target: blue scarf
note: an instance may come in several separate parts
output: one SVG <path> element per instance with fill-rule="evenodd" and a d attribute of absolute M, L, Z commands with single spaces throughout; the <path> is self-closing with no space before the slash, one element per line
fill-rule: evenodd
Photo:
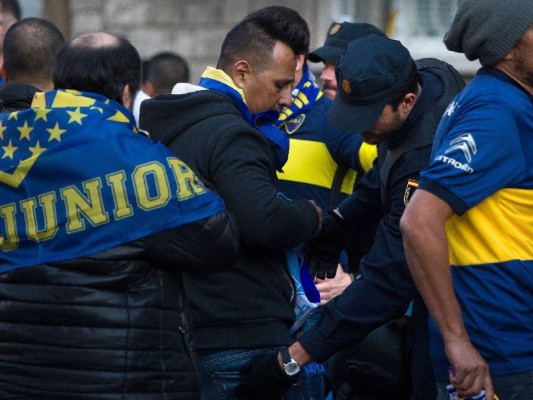
<path fill-rule="evenodd" d="M 313 74 L 311 73 L 307 64 L 305 64 L 301 81 L 293 90 L 292 94 L 293 100 L 291 106 L 284 108 L 280 114 L 279 118 L 274 124 L 278 127 L 298 116 L 305 113 L 312 108 L 315 102 L 322 97 L 323 94 L 316 83 Z"/>
<path fill-rule="evenodd" d="M 276 158 L 276 169 L 281 172 L 283 166 L 286 162 L 288 158 L 289 146 L 289 140 L 288 136 L 274 125 L 279 115 L 278 111 L 270 110 L 260 113 L 252 114 L 247 105 L 243 91 L 235 86 L 232 80 L 223 70 L 207 67 L 202 76 L 199 82 L 199 86 L 226 94 L 231 98 L 240 111 L 245 120 L 252 126 L 260 131 L 267 139 L 270 142 Z"/>

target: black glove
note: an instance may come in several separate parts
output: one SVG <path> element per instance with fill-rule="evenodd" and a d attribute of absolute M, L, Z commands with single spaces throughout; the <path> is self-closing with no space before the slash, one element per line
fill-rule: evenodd
<path fill-rule="evenodd" d="M 285 373 L 278 362 L 278 351 L 267 355 L 263 355 L 255 357 L 247 364 L 241 368 L 240 372 L 241 376 L 241 380 L 235 389 L 235 394 L 239 399 L 254 400 L 279 400 L 287 389 L 298 380 L 298 374 L 294 376 L 290 376 Z"/>
<path fill-rule="evenodd" d="M 322 228 L 318 236 L 306 243 L 301 252 L 310 273 L 313 278 L 316 276 L 319 279 L 331 278 L 335 277 L 338 264 L 340 260 L 340 254 L 349 238 L 349 233 L 342 218 L 333 211 L 330 211 L 323 221 Z"/>

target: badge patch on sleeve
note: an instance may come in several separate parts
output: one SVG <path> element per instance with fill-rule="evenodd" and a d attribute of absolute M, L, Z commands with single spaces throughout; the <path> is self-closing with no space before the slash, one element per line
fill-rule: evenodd
<path fill-rule="evenodd" d="M 404 204 L 406 207 L 415 190 L 419 185 L 419 181 L 413 179 L 409 179 L 406 188 L 404 195 Z"/>

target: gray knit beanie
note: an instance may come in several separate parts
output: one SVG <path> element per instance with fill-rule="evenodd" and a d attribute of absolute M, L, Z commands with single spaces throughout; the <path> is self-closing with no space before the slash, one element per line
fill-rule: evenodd
<path fill-rule="evenodd" d="M 505 56 L 519 41 L 523 35 L 533 24 L 533 0 L 459 0 L 458 10 L 450 27 L 444 38 L 444 43 L 449 50 L 464 53 L 469 60 L 479 59 L 483 66 L 492 66 L 502 60 Z"/>

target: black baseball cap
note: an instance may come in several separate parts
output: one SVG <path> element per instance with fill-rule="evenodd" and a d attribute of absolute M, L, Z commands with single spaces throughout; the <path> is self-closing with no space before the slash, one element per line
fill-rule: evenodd
<path fill-rule="evenodd" d="M 406 83 L 411 71 L 413 61 L 409 52 L 399 41 L 378 35 L 372 35 L 353 41 L 349 44 L 345 54 L 339 57 L 336 65 L 337 93 L 329 110 L 327 118 L 332 125 L 347 131 L 361 133 L 372 127 L 379 118 L 390 97 L 395 93 Z"/>
<path fill-rule="evenodd" d="M 309 53 L 308 60 L 312 62 L 317 62 L 336 61 L 338 56 L 344 54 L 349 43 L 354 40 L 365 37 L 369 35 L 374 34 L 385 36 L 385 33 L 373 25 L 368 23 L 354 23 L 346 22 L 340 23 L 334 22 L 330 25 L 324 45 L 316 49 Z"/>

